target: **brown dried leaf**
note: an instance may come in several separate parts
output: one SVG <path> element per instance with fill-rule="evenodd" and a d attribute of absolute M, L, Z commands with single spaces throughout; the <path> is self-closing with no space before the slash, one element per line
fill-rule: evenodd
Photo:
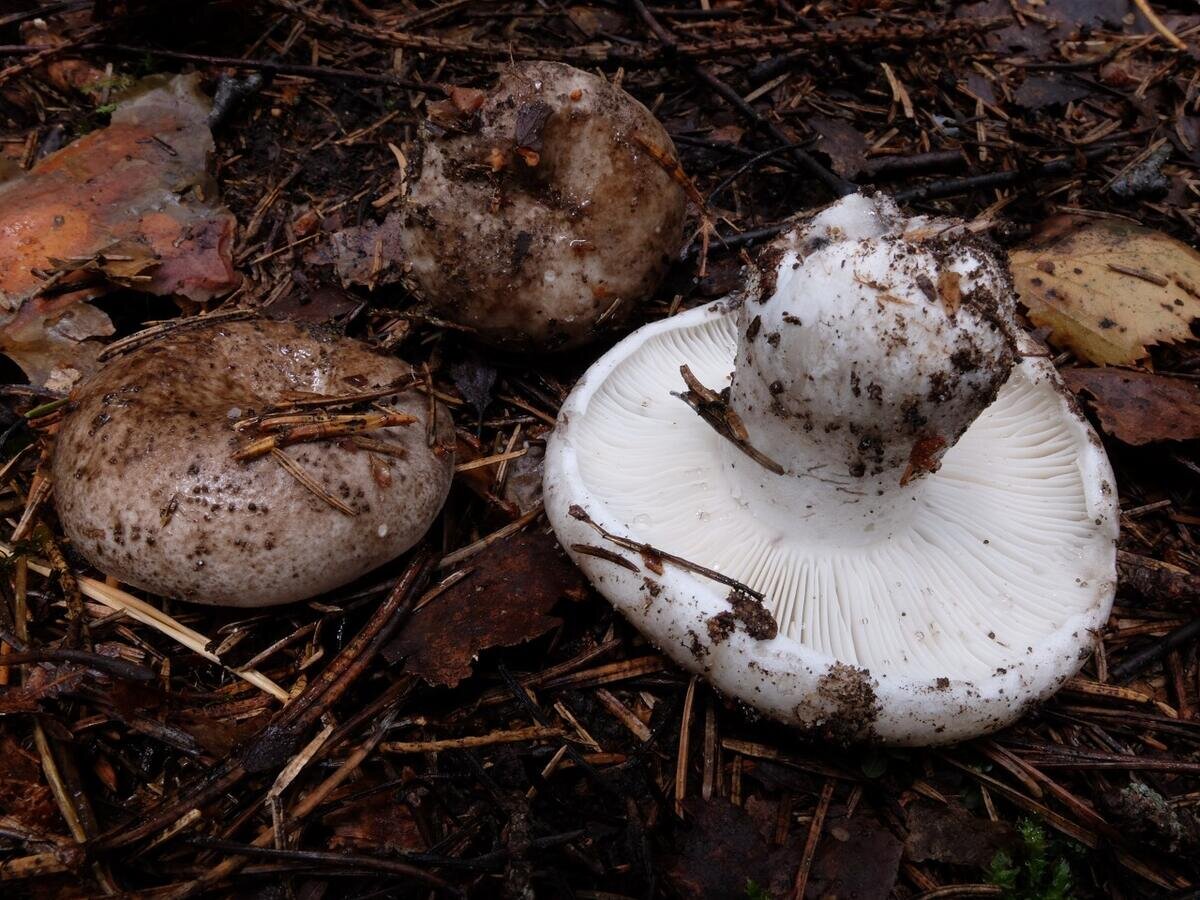
<path fill-rule="evenodd" d="M 0 735 L 0 814 L 33 833 L 40 834 L 52 833 L 61 827 L 50 789 L 43 781 L 40 764 L 36 756 L 26 751 L 9 735 Z"/>
<path fill-rule="evenodd" d="M 103 83 L 105 78 L 105 71 L 81 59 L 68 56 L 61 56 L 50 60 L 35 70 L 51 84 L 63 91 L 87 91 Z M 83 31 L 89 24 L 90 12 L 80 11 L 44 19 L 38 18 L 22 23 L 20 33 L 26 44 L 38 47 L 60 47 L 70 42 L 69 31 Z"/>
<path fill-rule="evenodd" d="M 861 132 L 845 120 L 822 117 L 814 117 L 808 120 L 808 124 L 818 133 L 817 149 L 829 156 L 834 171 L 845 177 L 853 177 L 862 171 L 866 161 L 865 154 L 871 143 Z"/>
<path fill-rule="evenodd" d="M 680 896 L 711 898 L 746 897 L 748 882 L 752 882 L 770 897 L 790 896 L 790 888 L 799 862 L 806 832 L 797 828 L 790 829 L 787 845 L 776 846 L 764 839 L 750 815 L 725 800 L 716 799 L 707 802 L 699 799 L 691 799 L 684 802 L 686 817 L 692 824 L 680 844 L 679 852 L 667 862 L 665 877 Z"/>
<path fill-rule="evenodd" d="M 1011 849 L 1016 839 L 1016 830 L 1009 824 L 975 817 L 961 807 L 920 799 L 909 804 L 906 809 L 906 822 L 908 834 L 904 847 L 905 857 L 916 863 L 929 860 L 954 865 L 984 867 L 989 865 L 998 852 Z"/>
<path fill-rule="evenodd" d="M 306 256 L 306 261 L 317 265 L 331 263 L 343 286 L 364 285 L 372 289 L 399 281 L 402 275 L 398 261 L 404 258 L 400 241 L 403 225 L 400 215 L 393 213 L 380 224 L 368 223 L 335 231 L 330 236 L 329 248 L 317 248 Z"/>
<path fill-rule="evenodd" d="M 904 845 L 870 812 L 859 807 L 852 816 L 846 817 L 844 810 L 831 810 L 822 834 L 807 886 L 806 897 L 852 897 L 858 900 L 887 900 L 895 886 Z"/>
<path fill-rule="evenodd" d="M 15 359 L 35 383 L 45 384 L 56 368 L 87 369 L 91 354 L 79 351 L 79 340 L 112 331 L 103 314 L 73 311 L 74 327 L 62 328 L 63 316 L 79 302 L 105 292 L 114 281 L 159 296 L 179 294 L 199 303 L 236 286 L 238 278 L 232 267 L 231 249 L 235 220 L 228 211 L 212 202 L 216 194 L 206 167 L 214 146 L 207 122 L 210 102 L 198 91 L 198 75 L 148 78 L 116 108 L 109 127 L 94 131 L 39 162 L 30 172 L 0 184 L 0 349 Z"/>
<path fill-rule="evenodd" d="M 1105 432 L 1128 444 L 1142 445 L 1158 441 L 1175 441 L 1200 439 L 1200 385 L 1188 380 L 1144 372 L 1111 368 L 1097 369 L 1070 368 L 1061 373 L 1072 392 L 1086 392 Z"/>
<path fill-rule="evenodd" d="M 453 687 L 471 674 L 471 661 L 484 649 L 517 645 L 536 638 L 562 623 L 548 612 L 561 598 L 581 599 L 586 593 L 586 580 L 564 554 L 552 537 L 536 529 L 502 539 L 470 559 L 471 573 L 415 613 L 398 638 L 385 649 L 384 656 L 390 663 L 405 658 L 405 668 L 432 684 Z"/>
<path fill-rule="evenodd" d="M 1087 86 L 1056 75 L 1032 75 L 1027 77 L 1014 94 L 1014 102 L 1022 108 L 1036 110 L 1057 106 L 1064 106 L 1069 102 L 1089 96 L 1092 92 Z"/>
<path fill-rule="evenodd" d="M 329 848 L 336 851 L 381 852 L 389 854 L 424 851 L 426 847 L 415 818 L 407 805 L 397 799 L 393 790 L 381 791 L 338 807 L 323 817 L 323 823 L 331 832 Z M 360 792 L 363 786 L 356 786 Z"/>
<path fill-rule="evenodd" d="M 460 113 L 467 115 L 473 114 L 481 108 L 486 98 L 486 92 L 474 88 L 451 86 L 448 90 L 449 99 Z"/>
<path fill-rule="evenodd" d="M 1016 287 L 1033 323 L 1050 329 L 1049 341 L 1057 347 L 1071 349 L 1078 357 L 1100 365 L 1129 364 L 1147 355 L 1147 345 L 1192 340 L 1191 323 L 1200 316 L 1200 252 L 1164 234 L 1118 220 L 1060 216 L 1049 219 L 1027 244 L 1011 254 L 1010 261 Z"/>

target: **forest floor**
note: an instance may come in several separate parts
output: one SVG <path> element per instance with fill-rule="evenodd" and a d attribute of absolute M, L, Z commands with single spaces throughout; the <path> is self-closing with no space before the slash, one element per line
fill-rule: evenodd
<path fill-rule="evenodd" d="M 520 897 L 1185 897 L 1200 885 L 1200 355 L 1190 330 L 1138 311 L 1137 294 L 1173 288 L 1153 265 L 1193 267 L 1200 218 L 1200 12 L 1193 3 L 1121 0 L 772 2 L 626 2 L 275 0 L 10 2 L 0 5 L 0 180 L 36 178 L 41 160 L 107 128 L 123 92 L 144 76 L 195 71 L 215 107 L 208 175 L 187 172 L 209 245 L 185 229 L 171 245 L 182 259 L 176 283 L 147 293 L 152 262 L 68 246 L 35 261 L 16 254 L 0 194 L 0 298 L 25 297 L 32 324 L 6 304 L 0 342 L 16 361 L 4 364 L 0 505 L 13 531 L 0 586 L 0 879 L 3 896 Z M 671 134 L 682 166 L 716 227 L 707 255 L 694 241 L 629 328 L 719 298 L 737 286 L 743 261 L 791 215 L 829 203 L 842 182 L 894 193 L 910 211 L 957 215 L 1015 254 L 1057 215 L 1108 228 L 1136 224 L 1122 252 L 1147 261 L 1111 270 L 1114 318 L 1125 342 L 1034 314 L 1048 298 L 1023 294 L 1034 335 L 1046 341 L 1101 435 L 1116 472 L 1122 511 L 1117 602 L 1090 660 L 1059 694 L 998 734 L 945 748 L 893 749 L 798 735 L 725 700 L 655 651 L 591 589 L 556 545 L 540 508 L 540 455 L 567 390 L 613 340 L 557 357 L 496 353 L 419 311 L 377 258 L 364 270 L 339 269 L 339 236 L 394 209 L 422 123 L 461 88 L 486 89 L 509 60 L 553 59 L 602 73 L 649 107 Z M 407 615 L 419 554 L 410 554 L 335 593 L 265 612 L 198 606 L 127 591 L 80 558 L 62 536 L 40 467 L 73 377 L 94 365 L 100 347 L 158 321 L 242 308 L 338 328 L 418 364 L 456 418 L 459 464 L 499 457 L 460 471 L 428 544 L 442 562 L 423 601 L 439 615 Z M 115 242 L 132 237 L 118 204 L 88 212 Z M 208 136 L 203 126 L 170 152 L 163 183 Z M 43 199 L 73 209 L 95 201 L 65 182 Z M 1096 363 L 1119 363 L 1131 378 L 1114 385 Z M 120 199 L 156 185 L 114 185 Z M 140 152 L 113 142 L 90 153 Z"/>

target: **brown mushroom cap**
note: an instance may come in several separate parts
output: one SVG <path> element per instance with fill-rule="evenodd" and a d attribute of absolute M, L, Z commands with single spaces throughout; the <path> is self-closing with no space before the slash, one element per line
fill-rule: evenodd
<path fill-rule="evenodd" d="M 509 66 L 483 102 L 476 119 L 465 119 L 459 131 L 428 126 L 423 146 L 413 160 L 400 237 L 408 285 L 439 316 L 472 329 L 480 341 L 514 349 L 558 349 L 578 345 L 628 317 L 635 305 L 653 292 L 681 245 L 686 204 L 683 190 L 645 148 L 646 143 L 674 159 L 675 149 L 665 129 L 642 104 L 601 78 L 561 63 L 535 62 Z"/>
<path fill-rule="evenodd" d="M 347 439 L 299 443 L 283 450 L 328 493 L 355 511 L 351 517 L 303 486 L 270 455 L 240 463 L 231 454 L 247 440 L 232 427 L 238 419 L 260 413 L 291 392 L 338 395 L 388 386 L 410 375 L 410 366 L 354 340 L 311 332 L 292 324 L 258 320 L 206 324 L 172 332 L 117 358 L 77 389 L 58 435 L 51 466 L 58 514 L 69 540 L 96 568 L 129 584 L 178 599 L 238 607 L 275 605 L 311 597 L 350 581 L 408 549 L 424 535 L 446 498 L 453 471 L 453 425 L 446 410 L 436 408 L 435 448 L 428 444 L 429 402 L 413 388 L 381 402 L 418 419 L 413 424 L 370 432 L 369 437 L 392 445 L 387 454 L 365 450 Z"/>

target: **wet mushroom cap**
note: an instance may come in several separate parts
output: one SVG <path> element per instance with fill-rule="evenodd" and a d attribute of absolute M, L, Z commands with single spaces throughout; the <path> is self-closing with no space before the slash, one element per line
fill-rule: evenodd
<path fill-rule="evenodd" d="M 581 344 L 626 319 L 637 303 L 652 294 L 681 245 L 686 204 L 683 191 L 646 145 L 674 160 L 674 146 L 664 128 L 644 106 L 604 79 L 560 63 L 530 62 L 507 67 L 478 110 L 456 125 L 426 125 L 423 143 L 412 158 L 400 235 L 407 284 L 438 316 L 471 329 L 479 341 L 511 349 L 560 349 Z"/>
<path fill-rule="evenodd" d="M 349 516 L 303 485 L 270 455 L 239 462 L 232 455 L 248 441 L 233 425 L 293 395 L 346 395 L 403 383 L 412 373 L 407 363 L 375 352 L 362 342 L 278 322 L 251 319 L 179 328 L 117 357 L 76 390 L 57 436 L 52 462 L 55 501 L 61 523 L 73 546 L 97 569 L 135 587 L 192 602 L 245 607 L 274 605 L 312 597 L 348 582 L 402 553 L 422 537 L 444 503 L 453 472 L 453 425 L 446 410 L 437 406 L 431 436 L 427 396 L 413 389 L 380 400 L 380 404 L 416 418 L 411 424 L 372 431 L 364 436 L 382 444 L 364 446 L 350 438 L 299 443 L 281 450 L 326 493 L 354 512 Z"/>
<path fill-rule="evenodd" d="M 953 223 L 905 218 L 888 198 L 852 196 L 799 224 L 762 259 L 767 273 L 741 297 L 717 302 L 647 326 L 622 341 L 590 369 L 563 406 L 546 453 L 545 507 L 560 541 L 601 592 L 665 653 L 727 694 L 781 721 L 833 738 L 919 745 L 961 740 L 1002 727 L 1079 671 L 1110 611 L 1115 590 L 1116 495 L 1111 468 L 1098 440 L 1046 358 L 1019 358 L 1009 280 L 989 251 Z"/>

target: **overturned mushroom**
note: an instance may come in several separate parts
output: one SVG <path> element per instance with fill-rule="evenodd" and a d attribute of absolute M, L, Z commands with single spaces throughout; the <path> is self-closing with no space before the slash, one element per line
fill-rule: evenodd
<path fill-rule="evenodd" d="M 424 143 L 413 158 L 399 235 L 408 286 L 439 316 L 469 328 L 483 342 L 515 349 L 557 349 L 580 344 L 627 318 L 637 303 L 652 294 L 681 243 L 685 204 L 684 192 L 663 164 L 675 154 L 668 134 L 647 109 L 623 91 L 596 76 L 560 63 L 537 62 L 512 65 L 487 95 L 458 95 L 457 116 L 426 124 Z"/>
<path fill-rule="evenodd" d="M 564 404 L 545 459 L 547 510 L 560 539 L 603 594 L 664 651 L 729 694 L 780 720 L 843 738 L 918 745 L 958 740 L 999 728 L 1078 671 L 1111 607 L 1115 585 L 1116 498 L 1108 458 L 1045 358 L 1018 358 L 1012 289 L 999 262 L 952 222 L 904 218 L 888 198 L 854 195 L 802 223 L 763 254 L 764 275 L 742 302 L 718 302 L 640 329 L 595 364 Z"/>
<path fill-rule="evenodd" d="M 179 599 L 229 606 L 265 606 L 308 598 L 348 582 L 403 552 L 423 536 L 444 502 L 452 475 L 453 425 L 447 412 L 416 389 L 410 367 L 357 341 L 270 321 L 193 321 L 118 356 L 76 390 L 57 438 L 51 467 L 58 514 L 71 543 L 98 569 L 129 584 Z"/>

